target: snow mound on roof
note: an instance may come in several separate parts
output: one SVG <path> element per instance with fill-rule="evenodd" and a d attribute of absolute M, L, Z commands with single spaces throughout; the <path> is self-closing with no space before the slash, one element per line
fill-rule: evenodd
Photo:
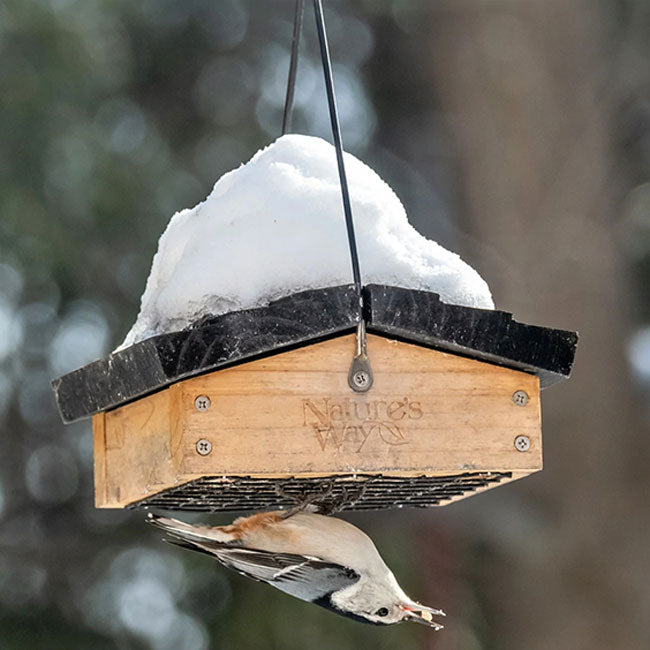
<path fill-rule="evenodd" d="M 203 316 L 254 307 L 301 290 L 353 283 L 334 147 L 320 138 L 287 134 L 254 155 L 249 162 L 222 176 L 204 202 L 175 214 L 162 234 L 142 299 L 140 313 L 121 348 L 154 335 L 182 329 Z M 445 303 L 493 309 L 491 293 L 483 278 L 457 255 L 420 235 L 408 222 L 405 209 L 391 188 L 369 167 L 350 154 L 345 155 L 363 284 L 376 283 L 437 292 Z"/>

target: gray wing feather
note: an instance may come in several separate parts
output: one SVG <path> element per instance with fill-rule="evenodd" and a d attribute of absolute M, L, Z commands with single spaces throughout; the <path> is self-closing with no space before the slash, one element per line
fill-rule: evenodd
<path fill-rule="evenodd" d="M 280 590 L 303 600 L 316 601 L 338 590 L 356 583 L 359 579 L 360 575 L 346 567 L 320 562 L 308 561 L 307 563 L 297 566 L 289 572 L 283 574 L 269 583 Z"/>
<path fill-rule="evenodd" d="M 294 554 L 273 553 L 251 549 L 221 547 L 212 549 L 212 553 L 225 565 L 238 571 L 249 577 L 266 582 L 284 592 L 303 600 L 313 601 L 355 583 L 359 578 L 359 574 L 349 568 L 315 558 Z"/>
<path fill-rule="evenodd" d="M 303 600 L 314 601 L 359 581 L 360 575 L 350 568 L 311 557 L 296 554 L 278 553 L 230 546 L 225 544 L 208 542 L 204 543 L 183 539 L 183 546 L 211 554 L 224 565 L 250 578 L 267 583 L 286 593 Z"/>

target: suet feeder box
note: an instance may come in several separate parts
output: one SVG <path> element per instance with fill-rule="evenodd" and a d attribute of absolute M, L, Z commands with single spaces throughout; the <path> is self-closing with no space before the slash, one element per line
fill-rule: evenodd
<path fill-rule="evenodd" d="M 263 307 L 203 318 L 186 330 L 154 336 L 53 381 L 56 397 L 64 422 L 93 416 L 96 506 L 106 508 L 153 506 L 165 508 L 210 511 L 263 509 L 293 505 L 295 499 L 328 486 L 328 498 L 354 494 L 345 506 L 357 509 L 443 505 L 542 469 L 540 389 L 569 376 L 577 339 L 575 333 L 519 324 L 508 313 L 445 304 L 433 293 L 362 283 L 323 13 L 320 0 L 313 0 L 349 246 L 354 284 L 295 293 Z M 290 128 L 302 16 L 302 0 L 297 0 L 282 132 Z"/>
<path fill-rule="evenodd" d="M 507 313 L 444 304 L 436 294 L 371 284 L 363 289 L 368 352 L 375 381 L 367 392 L 354 392 L 348 378 L 358 319 L 358 296 L 353 286 L 311 290 L 285 297 L 266 306 L 204 319 L 183 331 L 152 337 L 55 380 L 56 399 L 65 422 L 93 416 L 96 507 L 117 508 L 145 506 L 202 511 L 248 510 L 290 506 L 292 497 L 330 485 L 332 494 L 356 491 L 357 500 L 347 506 L 356 509 L 444 505 L 542 469 L 540 390 L 569 376 L 577 340 L 576 333 L 520 324 Z"/>

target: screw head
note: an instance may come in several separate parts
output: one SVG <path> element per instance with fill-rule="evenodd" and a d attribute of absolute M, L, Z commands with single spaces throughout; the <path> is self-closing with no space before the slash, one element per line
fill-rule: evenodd
<path fill-rule="evenodd" d="M 515 405 L 520 406 L 524 406 L 528 403 L 529 399 L 528 394 L 522 390 L 518 390 L 513 394 L 512 399 Z"/>
<path fill-rule="evenodd" d="M 529 450 L 531 446 L 531 442 L 529 437 L 525 435 L 520 435 L 515 438 L 514 443 L 515 448 L 520 452 L 525 452 Z"/>
<path fill-rule="evenodd" d="M 353 374 L 352 378 L 353 382 L 356 386 L 360 388 L 364 388 L 369 385 L 370 377 L 369 373 L 363 370 L 358 370 Z"/>
<path fill-rule="evenodd" d="M 196 450 L 199 455 L 205 456 L 211 453 L 212 449 L 212 445 L 210 441 L 206 439 L 201 439 L 196 442 Z"/>
<path fill-rule="evenodd" d="M 208 410 L 211 405 L 211 401 L 209 397 L 205 395 L 200 395 L 195 398 L 194 404 L 197 411 L 203 412 Z"/>

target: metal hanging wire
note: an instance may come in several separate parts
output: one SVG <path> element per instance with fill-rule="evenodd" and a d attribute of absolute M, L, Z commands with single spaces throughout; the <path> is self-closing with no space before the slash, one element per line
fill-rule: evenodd
<path fill-rule="evenodd" d="M 354 282 L 355 288 L 359 297 L 360 309 L 363 305 L 363 298 L 360 268 L 353 220 L 343 154 L 343 149 L 338 112 L 333 80 L 330 54 L 321 0 L 313 0 L 322 63 L 325 80 L 330 118 L 337 159 L 338 168 L 344 211 L 347 229 Z"/>
<path fill-rule="evenodd" d="M 295 83 L 297 71 L 298 58 L 304 11 L 304 0 L 296 0 L 290 63 L 282 125 L 282 136 L 290 131 L 292 126 L 293 108 L 294 101 Z"/>
<path fill-rule="evenodd" d="M 355 288 L 358 298 L 359 317 L 356 335 L 357 345 L 357 350 L 349 370 L 348 379 L 349 386 L 356 392 L 367 392 L 373 384 L 373 375 L 367 353 L 365 320 L 364 319 L 364 300 L 358 252 L 344 160 L 342 140 L 333 80 L 331 61 L 322 4 L 321 0 L 313 0 L 322 64 L 325 80 L 330 118 L 337 160 L 344 212 L 345 216 L 353 275 Z"/>
<path fill-rule="evenodd" d="M 358 392 L 365 392 L 371 388 L 373 381 L 373 375 L 367 354 L 366 331 L 364 316 L 364 299 L 356 238 L 343 152 L 343 147 L 332 70 L 331 60 L 322 4 L 322 0 L 313 0 L 314 9 L 327 96 L 329 112 L 337 162 L 348 240 L 354 285 L 358 300 L 357 350 L 349 371 L 348 382 L 351 388 Z M 282 134 L 284 135 L 291 127 L 301 28 L 303 20 L 304 0 L 296 0 L 291 56 L 285 103 L 283 115 Z"/>

